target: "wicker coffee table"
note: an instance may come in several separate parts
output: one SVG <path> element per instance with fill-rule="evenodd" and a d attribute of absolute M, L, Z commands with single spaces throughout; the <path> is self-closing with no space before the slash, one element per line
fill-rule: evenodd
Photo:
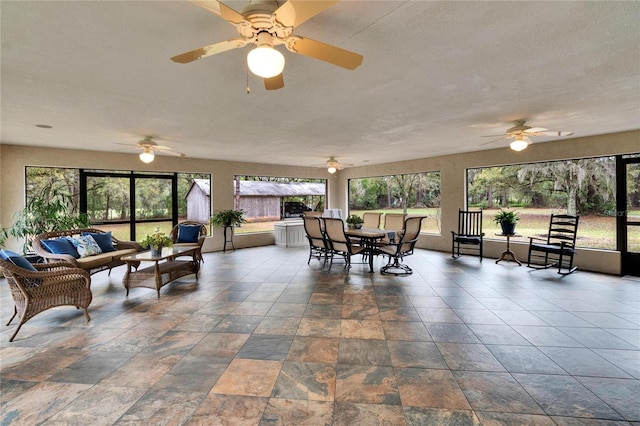
<path fill-rule="evenodd" d="M 126 295 L 128 296 L 130 288 L 143 287 L 156 290 L 159 299 L 161 287 L 183 276 L 193 274 L 198 278 L 199 264 L 197 256 L 199 246 L 182 246 L 178 247 L 163 248 L 161 255 L 153 255 L 150 251 L 142 252 L 122 257 L 121 259 L 127 264 L 127 270 L 123 279 L 123 284 L 126 290 Z M 132 266 L 136 267 L 142 262 L 152 262 L 153 265 L 132 271 Z M 191 260 L 176 260 L 180 256 L 191 256 Z"/>

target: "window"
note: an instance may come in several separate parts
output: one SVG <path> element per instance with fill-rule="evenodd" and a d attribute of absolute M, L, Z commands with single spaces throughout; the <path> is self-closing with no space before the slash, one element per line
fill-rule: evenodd
<path fill-rule="evenodd" d="M 26 167 L 27 199 L 41 192 L 44 187 L 51 186 L 71 196 L 73 212 L 86 212 L 92 224 L 103 230 L 111 230 L 117 238 L 126 240 L 139 239 L 159 228 L 167 234 L 176 223 L 185 220 L 191 220 L 208 223 L 210 215 L 210 174 L 174 173 L 157 173 L 121 171 L 71 169 L 44 167 Z"/>
<path fill-rule="evenodd" d="M 577 246 L 615 250 L 616 244 L 615 157 L 601 157 L 596 158 L 557 161 L 508 166 L 471 169 L 467 170 L 467 198 L 469 207 L 479 207 L 485 209 L 483 228 L 488 237 L 492 236 L 492 229 L 499 233 L 498 225 L 493 222 L 493 218 L 498 209 L 509 207 L 520 212 L 516 232 L 524 236 L 513 240 L 527 241 L 530 236 L 545 236 L 549 226 L 550 213 L 580 214 L 577 242 Z"/>
<path fill-rule="evenodd" d="M 403 213 L 426 216 L 422 223 L 422 232 L 437 234 L 441 234 L 440 207 L 440 172 L 426 172 L 421 173 L 350 179 L 348 184 L 349 202 L 349 214 L 356 214 L 360 216 L 366 211 L 386 213 Z"/>
<path fill-rule="evenodd" d="M 235 233 L 267 232 L 273 230 L 275 222 L 283 220 L 299 219 L 307 211 L 324 211 L 326 195 L 326 180 L 322 179 L 289 178 L 283 177 L 244 176 L 237 176 L 234 180 L 234 208 L 244 210 L 247 223 L 235 229 Z"/>

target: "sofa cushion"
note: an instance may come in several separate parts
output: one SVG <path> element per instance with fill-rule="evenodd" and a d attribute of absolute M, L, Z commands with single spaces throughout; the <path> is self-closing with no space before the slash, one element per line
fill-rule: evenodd
<path fill-rule="evenodd" d="M 197 243 L 200 233 L 201 225 L 190 225 L 178 224 L 178 234 L 177 243 Z"/>
<path fill-rule="evenodd" d="M 115 249 L 113 246 L 113 242 L 112 235 L 111 231 L 102 233 L 98 233 L 82 232 L 82 235 L 90 235 L 97 243 L 103 253 L 115 251 Z"/>
<path fill-rule="evenodd" d="M 77 260 L 77 263 L 80 268 L 87 270 L 104 267 L 109 265 L 113 260 L 112 253 L 103 253 L 90 256 L 84 257 Z"/>
<path fill-rule="evenodd" d="M 69 238 L 63 237 L 63 238 L 43 240 L 41 242 L 44 248 L 51 253 L 56 254 L 65 254 L 70 255 L 77 259 L 81 257 L 80 256 L 72 243 Z"/>
<path fill-rule="evenodd" d="M 72 241 L 73 244 L 81 258 L 94 255 L 101 254 L 102 250 L 94 238 L 90 235 L 81 235 L 83 236 L 74 237 Z"/>

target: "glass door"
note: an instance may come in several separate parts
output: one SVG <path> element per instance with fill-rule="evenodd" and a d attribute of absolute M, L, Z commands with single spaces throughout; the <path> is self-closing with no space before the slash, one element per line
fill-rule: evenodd
<path fill-rule="evenodd" d="M 619 161 L 618 172 L 618 188 L 624 190 L 623 195 L 619 189 L 618 200 L 619 211 L 618 218 L 619 240 L 619 246 L 622 257 L 622 274 L 629 275 L 640 276 L 640 155 L 635 156 L 621 157 Z"/>
<path fill-rule="evenodd" d="M 111 231 L 116 238 L 129 241 L 132 237 L 130 232 L 131 208 L 130 194 L 131 189 L 129 176 L 87 174 L 81 184 L 87 188 L 80 193 L 85 195 L 81 200 L 81 209 L 86 212 L 92 225 L 104 231 Z"/>

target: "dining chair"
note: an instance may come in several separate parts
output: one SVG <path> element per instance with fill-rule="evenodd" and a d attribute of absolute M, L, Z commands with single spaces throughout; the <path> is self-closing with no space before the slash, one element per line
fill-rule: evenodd
<path fill-rule="evenodd" d="M 348 272 L 351 267 L 351 257 L 364 251 L 366 247 L 354 245 L 345 233 L 344 222 L 342 219 L 334 218 L 322 218 L 324 222 L 324 228 L 329 244 L 330 250 L 329 255 L 330 259 L 329 270 L 330 271 L 333 263 L 334 255 L 341 255 L 345 260 L 345 268 Z"/>
<path fill-rule="evenodd" d="M 380 226 L 382 213 L 376 212 L 364 212 L 362 216 L 364 221 L 363 228 L 374 229 L 378 229 Z"/>
<path fill-rule="evenodd" d="M 401 236 L 397 242 L 390 242 L 378 248 L 380 254 L 388 256 L 388 263 L 380 269 L 381 274 L 401 276 L 413 274 L 412 268 L 402 262 L 404 258 L 413 254 L 414 248 L 419 238 L 422 220 L 426 217 L 418 216 L 413 216 L 405 219 L 403 227 L 403 231 Z"/>
<path fill-rule="evenodd" d="M 383 238 L 380 243 L 382 245 L 387 244 L 393 242 L 397 239 L 401 238 L 404 227 L 406 217 L 408 216 L 407 214 L 393 213 L 386 213 L 384 216 L 384 222 L 383 229 L 388 233 L 387 237 Z"/>
<path fill-rule="evenodd" d="M 309 251 L 308 265 L 313 257 L 319 260 L 323 260 L 323 267 L 326 265 L 329 252 L 329 244 L 323 230 L 323 222 L 321 218 L 309 216 L 303 216 L 303 223 L 306 236 L 309 242 L 310 253 Z"/>

